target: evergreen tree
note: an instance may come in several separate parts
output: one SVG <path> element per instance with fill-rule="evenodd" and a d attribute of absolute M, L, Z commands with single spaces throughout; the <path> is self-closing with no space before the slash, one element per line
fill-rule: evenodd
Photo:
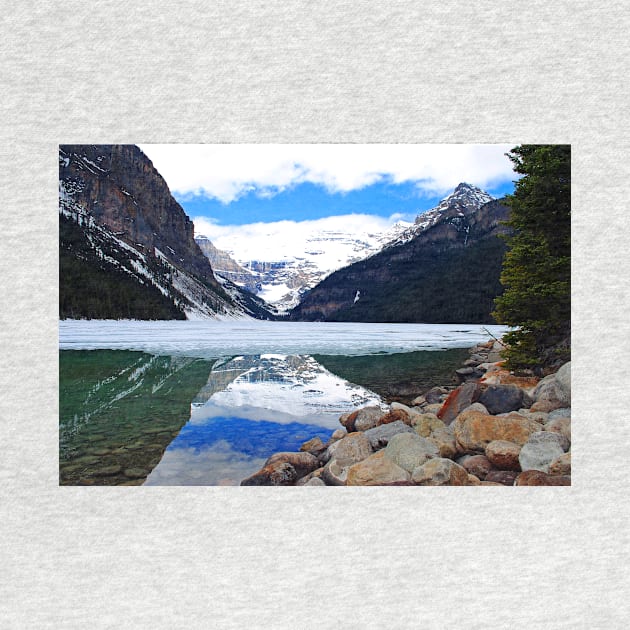
<path fill-rule="evenodd" d="M 520 145 L 507 154 L 513 163 L 515 172 L 524 176 L 515 183 L 515 192 L 506 199 L 511 209 L 511 216 L 508 224 L 514 231 L 507 238 L 508 247 L 502 268 L 501 281 L 505 288 L 504 293 L 495 300 L 495 318 L 501 323 L 518 328 L 504 337 L 510 347 L 506 350 L 507 366 L 512 369 L 530 368 L 538 371 L 555 368 L 570 359 L 570 219 L 571 151 L 569 145 Z"/>

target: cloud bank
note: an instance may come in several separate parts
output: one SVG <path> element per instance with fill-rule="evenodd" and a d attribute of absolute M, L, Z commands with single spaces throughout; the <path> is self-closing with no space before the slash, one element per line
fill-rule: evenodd
<path fill-rule="evenodd" d="M 248 144 L 198 145 L 173 144 L 167 145 L 144 145 L 138 145 L 152 161 L 173 192 L 180 194 L 201 194 L 228 204 L 251 190 L 262 196 L 270 196 L 297 184 L 308 182 L 323 186 L 330 192 L 349 192 L 383 180 L 395 183 L 416 182 L 420 194 L 441 195 L 449 193 L 458 183 L 465 181 L 485 189 L 495 184 L 515 179 L 511 163 L 505 155 L 514 145 L 480 145 L 346 144 L 278 145 Z"/>

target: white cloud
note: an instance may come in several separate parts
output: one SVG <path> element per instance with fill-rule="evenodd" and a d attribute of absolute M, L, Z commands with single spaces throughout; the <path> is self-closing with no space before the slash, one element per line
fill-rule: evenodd
<path fill-rule="evenodd" d="M 388 177 L 394 182 L 417 181 L 421 193 L 436 195 L 448 194 L 462 180 L 485 189 L 495 183 L 515 179 L 511 163 L 505 155 L 514 145 L 454 145 L 372 144 L 364 145 L 348 144 L 276 145 L 252 144 L 194 145 L 173 144 L 169 145 L 140 145 L 167 182 L 171 190 L 180 194 L 199 193 L 228 203 L 250 190 L 257 190 L 259 194 L 270 195 L 274 192 L 302 182 L 318 183 L 334 192 L 358 189 Z"/>

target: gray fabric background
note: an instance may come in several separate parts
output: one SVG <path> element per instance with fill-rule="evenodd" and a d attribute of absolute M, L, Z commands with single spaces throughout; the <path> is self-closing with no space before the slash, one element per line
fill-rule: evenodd
<path fill-rule="evenodd" d="M 0 628 L 626 628 L 629 543 L 626 459 L 629 443 L 624 384 L 627 337 L 628 34 L 630 23 L 625 2 L 354 1 L 64 2 L 3 2 L 0 50 L 2 129 L 0 156 L 2 195 L 0 245 L 1 301 L 0 489 Z M 565 142 L 573 144 L 574 384 L 574 485 L 570 488 L 392 488 L 388 489 L 154 488 L 70 488 L 57 486 L 57 144 L 73 142 L 94 143 L 127 142 L 358 142 Z"/>

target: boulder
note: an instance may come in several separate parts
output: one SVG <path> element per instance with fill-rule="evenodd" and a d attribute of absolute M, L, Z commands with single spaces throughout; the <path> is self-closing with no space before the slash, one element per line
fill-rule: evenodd
<path fill-rule="evenodd" d="M 534 411 L 530 408 L 528 409 L 522 408 L 517 411 L 518 414 L 531 419 L 534 420 L 543 426 L 547 422 L 549 418 L 549 414 L 545 412 L 539 411 Z"/>
<path fill-rule="evenodd" d="M 495 440 L 504 440 L 520 445 L 524 444 L 532 433 L 540 430 L 540 425 L 533 420 L 516 415 L 503 417 L 488 415 L 475 411 L 464 410 L 457 418 L 454 424 L 454 432 L 459 451 L 466 453 L 485 452 L 486 445 Z"/>
<path fill-rule="evenodd" d="M 429 460 L 422 465 L 417 467 L 413 470 L 411 478 L 414 483 L 418 485 L 452 485 L 461 486 L 468 485 L 468 474 L 465 469 L 449 459 L 443 458 L 437 458 Z"/>
<path fill-rule="evenodd" d="M 387 413 L 380 418 L 379 424 L 388 424 L 396 422 L 401 421 L 407 425 L 411 425 L 411 418 L 409 414 L 404 410 L 399 408 L 400 409 L 392 409 Z"/>
<path fill-rule="evenodd" d="M 485 451 L 485 455 L 495 468 L 502 470 L 521 471 L 519 460 L 519 456 L 521 447 L 517 444 L 503 440 L 494 440 L 487 445 Z"/>
<path fill-rule="evenodd" d="M 571 479 L 569 476 L 559 475 L 551 475 L 538 470 L 528 470 L 519 474 L 514 485 L 519 486 L 571 486 Z"/>
<path fill-rule="evenodd" d="M 571 453 L 567 452 L 560 456 L 549 464 L 549 474 L 554 475 L 571 475 Z"/>
<path fill-rule="evenodd" d="M 370 406 L 358 410 L 354 419 L 354 431 L 366 431 L 378 425 L 380 420 L 386 413 L 377 406 Z"/>
<path fill-rule="evenodd" d="M 341 439 L 347 435 L 347 432 L 343 429 L 336 429 L 332 434 L 330 440 L 332 441 L 336 441 Z"/>
<path fill-rule="evenodd" d="M 547 413 L 548 414 L 561 406 L 561 404 L 559 401 L 545 400 L 541 400 L 533 403 L 531 407 L 531 411 Z"/>
<path fill-rule="evenodd" d="M 485 455 L 474 455 L 466 458 L 466 459 L 461 465 L 467 472 L 479 478 L 479 480 L 484 480 L 493 467 L 493 465 Z"/>
<path fill-rule="evenodd" d="M 481 392 L 478 398 L 479 402 L 487 408 L 489 414 L 500 414 L 516 410 L 526 405 L 525 395 L 523 390 L 515 385 L 507 385 L 502 384 L 498 385 L 487 385 Z"/>
<path fill-rule="evenodd" d="M 362 460 L 369 456 L 373 451 L 369 440 L 366 436 L 364 432 L 354 432 L 349 434 L 340 440 L 333 443 L 327 448 L 327 455 L 329 459 L 335 459 L 348 464 L 352 464 Z"/>
<path fill-rule="evenodd" d="M 457 455 L 457 447 L 453 431 L 452 430 L 452 424 L 451 427 L 447 427 L 436 429 L 432 432 L 428 439 L 435 444 L 438 449 L 440 457 L 452 459 Z"/>
<path fill-rule="evenodd" d="M 558 408 L 547 414 L 547 420 L 553 420 L 559 418 L 571 418 L 571 407 L 565 407 L 561 408 Z"/>
<path fill-rule="evenodd" d="M 471 405 L 467 407 L 466 406 L 466 410 L 474 411 L 478 411 L 485 414 L 489 415 L 489 413 L 487 409 L 484 405 L 479 402 L 476 402 Z"/>
<path fill-rule="evenodd" d="M 346 486 L 348 469 L 352 464 L 347 462 L 341 462 L 335 459 L 330 459 L 323 469 L 320 477 L 325 484 L 331 486 Z"/>
<path fill-rule="evenodd" d="M 533 393 L 533 398 L 536 403 L 548 402 L 554 405 L 553 409 L 570 406 L 570 400 L 569 393 L 564 389 L 564 385 L 560 383 L 556 373 L 543 378 L 538 384 Z M 563 373 L 566 378 L 566 369 Z"/>
<path fill-rule="evenodd" d="M 481 481 L 479 478 L 474 475 L 469 473 L 468 476 L 468 482 L 466 485 L 476 486 L 481 485 Z"/>
<path fill-rule="evenodd" d="M 468 407 L 476 401 L 480 393 L 480 387 L 477 383 L 469 382 L 458 387 L 450 393 L 437 413 L 438 418 L 442 420 L 446 426 L 451 424 L 461 411 Z M 425 407 L 425 412 L 428 410 Z"/>
<path fill-rule="evenodd" d="M 270 464 L 266 464 L 263 468 L 249 477 L 241 481 L 240 486 L 264 486 L 269 485 L 273 486 L 288 485 L 293 485 L 298 478 L 298 473 L 290 463 L 282 461 L 277 461 Z"/>
<path fill-rule="evenodd" d="M 427 404 L 432 404 L 441 403 L 444 396 L 448 395 L 448 390 L 443 387 L 434 387 L 424 394 L 424 398 Z"/>
<path fill-rule="evenodd" d="M 485 482 L 491 482 L 502 485 L 509 486 L 513 486 L 516 478 L 520 474 L 516 471 L 504 470 L 491 470 L 486 476 Z"/>
<path fill-rule="evenodd" d="M 266 466 L 280 462 L 285 462 L 291 464 L 300 478 L 315 470 L 320 466 L 317 458 L 310 453 L 304 452 L 281 452 L 275 454 L 268 458 L 264 465 Z"/>
<path fill-rule="evenodd" d="M 571 419 L 566 417 L 558 417 L 547 422 L 544 426 L 544 431 L 557 433 L 563 436 L 567 441 L 570 446 L 571 440 Z M 564 448 L 565 452 L 568 448 Z"/>
<path fill-rule="evenodd" d="M 391 438 L 396 435 L 403 432 L 410 433 L 414 432 L 412 428 L 401 421 L 398 421 L 390 424 L 380 425 L 372 429 L 365 431 L 363 434 L 368 440 L 373 451 L 376 451 L 386 446 Z"/>
<path fill-rule="evenodd" d="M 435 404 L 428 404 L 424 406 L 423 407 L 423 412 L 426 413 L 432 413 L 437 415 L 440 410 L 442 407 L 442 403 L 437 403 Z"/>
<path fill-rule="evenodd" d="M 439 428 L 444 428 L 445 424 L 434 414 L 413 414 L 411 417 L 411 425 L 416 433 L 417 434 L 422 437 L 428 437 L 435 430 Z"/>
<path fill-rule="evenodd" d="M 571 362 L 568 362 L 561 367 L 556 373 L 556 381 L 560 389 L 568 402 L 569 407 L 571 403 Z"/>
<path fill-rule="evenodd" d="M 355 464 L 348 468 L 347 475 L 347 486 L 370 486 L 388 484 L 399 482 L 406 482 L 410 480 L 410 474 L 405 470 L 399 466 L 391 459 L 386 456 L 385 449 L 384 449 Z M 401 435 L 414 435 L 412 434 L 398 434 Z"/>
<path fill-rule="evenodd" d="M 387 446 L 383 450 L 385 458 L 386 457 L 405 470 L 410 473 L 416 468 L 424 463 L 429 459 L 435 457 L 439 457 L 439 451 L 436 445 L 428 439 L 419 436 L 415 433 L 399 433 L 391 438 Z"/>
<path fill-rule="evenodd" d="M 323 451 L 326 447 L 326 446 L 320 437 L 315 437 L 303 443 L 300 447 L 300 451 L 307 452 L 316 455 Z"/>
<path fill-rule="evenodd" d="M 304 486 L 322 486 L 322 487 L 326 485 L 321 479 L 317 477 L 314 477 L 304 484 Z"/>
<path fill-rule="evenodd" d="M 537 470 L 547 473 L 549 470 L 549 465 L 564 453 L 563 445 L 566 443 L 566 438 L 557 433 L 545 431 L 541 431 L 531 435 L 528 440 L 523 446 L 519 454 L 519 461 L 522 471 L 533 470 Z"/>

